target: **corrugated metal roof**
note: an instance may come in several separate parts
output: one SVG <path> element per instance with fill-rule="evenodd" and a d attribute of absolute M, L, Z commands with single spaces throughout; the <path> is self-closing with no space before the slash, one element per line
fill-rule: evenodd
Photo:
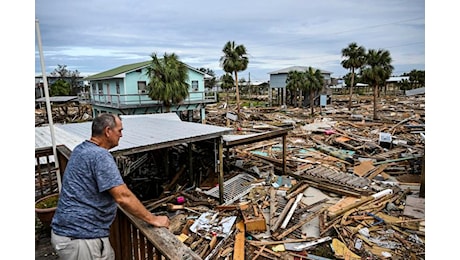
<path fill-rule="evenodd" d="M 51 96 L 53 97 L 49 97 L 50 102 L 68 102 L 72 100 L 77 100 L 78 98 L 78 96 Z M 35 100 L 37 102 L 46 102 L 46 97 L 42 97 Z"/>
<path fill-rule="evenodd" d="M 218 137 L 233 132 L 232 128 L 209 125 L 197 123 L 181 121 L 175 113 L 168 113 L 166 114 L 128 115 L 121 116 L 123 124 L 123 137 L 121 138 L 118 146 L 109 150 L 112 152 L 130 152 L 131 149 L 138 151 L 145 150 L 151 150 L 174 145 L 179 142 L 187 143 L 185 142 L 199 141 Z M 54 127 L 56 145 L 66 145 L 71 151 L 77 145 L 85 140 L 89 139 L 91 135 L 91 126 L 92 122 L 82 122 L 84 123 L 60 124 L 55 124 Z M 35 127 L 35 147 L 38 148 L 52 146 L 50 126 L 43 126 L 41 127 Z"/>

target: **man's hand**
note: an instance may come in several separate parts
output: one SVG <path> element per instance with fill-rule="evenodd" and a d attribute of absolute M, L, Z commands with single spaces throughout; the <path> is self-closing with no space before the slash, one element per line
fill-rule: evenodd
<path fill-rule="evenodd" d="M 164 227 L 168 228 L 170 224 L 170 221 L 168 217 L 166 216 L 154 216 L 152 222 L 150 222 L 150 224 L 156 227 Z"/>

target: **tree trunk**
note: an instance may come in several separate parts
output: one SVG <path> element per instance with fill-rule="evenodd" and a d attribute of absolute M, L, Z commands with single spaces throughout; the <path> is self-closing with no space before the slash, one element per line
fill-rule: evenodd
<path fill-rule="evenodd" d="M 349 111 L 351 110 L 352 102 L 353 89 L 354 81 L 354 68 L 352 68 L 352 76 L 350 85 L 349 96 L 350 94 L 349 99 L 348 109 Z"/>
<path fill-rule="evenodd" d="M 373 111 L 374 109 L 373 114 L 373 119 L 376 120 L 378 119 L 377 114 L 377 104 L 378 88 L 379 88 L 378 85 L 376 85 L 374 86 L 374 90 Z"/>
<path fill-rule="evenodd" d="M 310 102 L 311 112 L 311 116 L 314 116 L 314 104 L 313 95 L 314 95 L 312 90 L 310 90 Z"/>
<path fill-rule="evenodd" d="M 229 93 L 227 88 L 226 93 L 226 125 L 227 127 L 230 126 L 230 122 L 228 117 L 227 116 L 228 109 L 229 105 L 228 100 L 229 102 Z"/>
<path fill-rule="evenodd" d="M 239 94 L 238 77 L 237 73 L 235 70 L 235 75 L 236 91 L 237 107 L 237 113 L 238 117 L 239 117 L 240 111 L 240 99 Z M 237 119 L 239 122 L 239 118 L 238 118 Z"/>

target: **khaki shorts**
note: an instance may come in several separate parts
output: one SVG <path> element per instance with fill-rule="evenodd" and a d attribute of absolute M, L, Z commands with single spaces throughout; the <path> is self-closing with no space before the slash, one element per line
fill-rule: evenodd
<path fill-rule="evenodd" d="M 58 235 L 51 231 L 51 243 L 54 249 L 60 258 L 60 259 L 71 260 L 90 260 L 94 259 L 103 260 L 114 260 L 115 256 L 114 251 L 111 245 L 108 237 L 99 238 L 91 239 L 76 239 Z"/>

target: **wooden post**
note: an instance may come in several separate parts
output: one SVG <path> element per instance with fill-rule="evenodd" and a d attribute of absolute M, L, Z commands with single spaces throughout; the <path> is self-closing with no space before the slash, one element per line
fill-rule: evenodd
<path fill-rule="evenodd" d="M 424 198 L 425 198 L 425 155 L 424 153 L 422 159 L 422 163 L 421 168 L 422 166 L 421 178 L 420 182 L 421 182 L 419 193 L 419 197 Z"/>
<path fill-rule="evenodd" d="M 282 155 L 283 157 L 282 162 L 283 166 L 282 164 L 283 170 L 283 175 L 285 175 L 287 171 L 286 166 L 287 168 L 286 157 L 287 152 L 286 149 L 287 151 L 286 138 L 287 140 L 286 135 L 284 135 L 282 136 L 283 148 Z"/>
<path fill-rule="evenodd" d="M 219 176 L 218 180 L 219 186 L 219 201 L 222 205 L 224 202 L 224 190 L 223 181 L 224 177 L 223 168 L 223 140 L 221 136 L 218 140 L 218 150 L 219 168 Z"/>

